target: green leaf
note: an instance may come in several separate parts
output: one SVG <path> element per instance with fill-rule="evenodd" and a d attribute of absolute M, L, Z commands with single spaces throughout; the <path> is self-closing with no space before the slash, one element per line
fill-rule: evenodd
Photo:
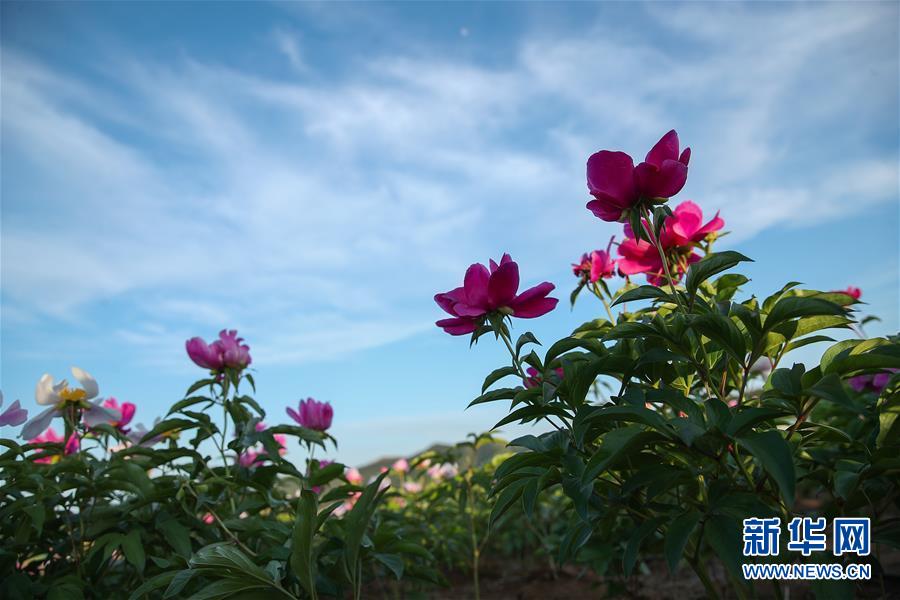
<path fill-rule="evenodd" d="M 172 405 L 167 414 L 170 415 L 202 402 L 206 402 L 212 404 L 213 402 L 210 398 L 203 396 L 192 396 L 182 399 L 184 400 L 179 401 Z"/>
<path fill-rule="evenodd" d="M 467 408 L 475 405 L 502 400 L 509 400 L 514 398 L 521 388 L 501 388 L 484 393 L 470 402 Z"/>
<path fill-rule="evenodd" d="M 854 403 L 852 399 L 848 396 L 840 378 L 835 374 L 830 374 L 825 376 L 812 386 L 803 391 L 807 395 L 814 396 L 839 405 L 852 411 L 858 413 L 864 412 L 861 407 Z"/>
<path fill-rule="evenodd" d="M 777 484 L 786 503 L 790 507 L 794 504 L 796 479 L 791 449 L 779 430 L 768 430 L 768 431 L 752 433 L 736 438 L 739 443 L 757 460 Z"/>
<path fill-rule="evenodd" d="M 166 419 L 158 423 L 148 432 L 144 435 L 141 441 L 146 442 L 164 433 L 178 432 L 196 428 L 201 425 L 195 421 L 181 418 L 173 418 L 171 419 Z"/>
<path fill-rule="evenodd" d="M 318 500 L 317 494 L 309 490 L 302 490 L 293 530 L 290 563 L 291 568 L 300 581 L 305 591 L 310 595 L 313 600 L 317 599 L 316 580 L 316 571 L 317 563 L 313 547 L 317 525 Z"/>
<path fill-rule="evenodd" d="M 138 571 L 142 573 L 145 565 L 146 558 L 143 546 L 141 540 L 140 530 L 136 529 L 132 529 L 128 534 L 123 537 L 121 543 L 121 547 L 125 556 L 126 560 L 136 567 Z"/>
<path fill-rule="evenodd" d="M 661 288 L 649 285 L 643 285 L 627 291 L 618 296 L 609 306 L 615 306 L 619 304 L 649 299 L 663 299 L 667 302 L 673 303 L 675 300 Z"/>
<path fill-rule="evenodd" d="M 215 383 L 216 379 L 207 379 L 199 380 L 190 386 L 186 392 L 185 396 L 191 396 L 195 392 L 200 389 L 211 385 Z"/>
<path fill-rule="evenodd" d="M 370 484 L 364 489 L 353 508 L 344 517 L 345 528 L 343 561 L 344 571 L 354 590 L 357 586 L 358 570 L 357 566 L 364 536 L 381 496 L 379 488 L 388 472 L 383 472 Z"/>
<path fill-rule="evenodd" d="M 517 369 L 512 366 L 504 366 L 493 371 L 485 378 L 482 389 L 483 394 L 489 387 L 501 379 L 508 376 L 517 374 Z"/>
<path fill-rule="evenodd" d="M 665 554 L 670 571 L 674 573 L 686 547 L 689 537 L 699 522 L 701 515 L 695 510 L 691 510 L 680 515 L 674 519 L 667 529 L 664 547 Z"/>
<path fill-rule="evenodd" d="M 162 536 L 176 552 L 178 555 L 187 560 L 191 557 L 192 553 L 189 530 L 169 515 L 165 513 L 160 513 L 156 520 L 156 526 L 164 535 Z"/>
<path fill-rule="evenodd" d="M 692 328 L 713 341 L 743 366 L 747 351 L 744 336 L 732 320 L 728 317 L 715 313 L 708 313 L 694 318 L 691 323 Z"/>
<path fill-rule="evenodd" d="M 726 251 L 710 254 L 689 267 L 685 281 L 685 287 L 692 302 L 700 285 L 705 281 L 714 275 L 731 268 L 742 262 L 748 261 L 753 262 L 749 258 L 735 251 Z"/>
<path fill-rule="evenodd" d="M 742 554 L 742 526 L 735 518 L 723 515 L 712 515 L 705 523 L 703 531 L 705 539 L 716 555 L 734 576 L 742 581 L 741 563 L 743 559 Z"/>
<path fill-rule="evenodd" d="M 179 571 L 168 571 L 155 576 L 145 582 L 133 591 L 129 597 L 129 600 L 138 600 L 143 597 L 156 590 L 169 585 L 174 578 L 178 575 Z"/>
<path fill-rule="evenodd" d="M 397 554 L 373 553 L 373 557 L 390 569 L 398 580 L 402 579 L 404 568 L 404 563 L 402 557 Z"/>
<path fill-rule="evenodd" d="M 532 343 L 540 346 L 541 344 L 534 335 L 530 332 L 525 332 L 518 338 L 515 349 L 517 358 L 520 354 L 521 350 L 524 345 L 528 343 Z"/>
<path fill-rule="evenodd" d="M 612 430 L 602 436 L 602 444 L 598 451 L 589 459 L 584 472 L 582 482 L 588 483 L 617 461 L 641 449 L 649 443 L 666 439 L 657 433 L 643 430 L 643 426 L 633 425 Z"/>
<path fill-rule="evenodd" d="M 170 598 L 178 596 L 196 572 L 190 569 L 185 569 L 176 573 L 176 574 L 167 588 L 163 596 L 164 599 Z"/>
<path fill-rule="evenodd" d="M 646 521 L 634 530 L 627 543 L 623 556 L 623 567 L 626 576 L 630 576 L 636 563 L 639 550 L 641 545 L 646 537 L 650 535 L 668 519 L 664 517 L 656 517 Z"/>
<path fill-rule="evenodd" d="M 783 416 L 788 413 L 780 409 L 763 407 L 750 407 L 739 411 L 733 416 L 726 429 L 726 433 L 730 436 L 740 436 L 745 430 L 763 422 L 768 421 Z"/>
<path fill-rule="evenodd" d="M 766 316 L 764 323 L 764 330 L 769 331 L 788 320 L 803 317 L 826 315 L 844 316 L 844 309 L 838 305 L 823 299 L 814 297 L 784 296 L 776 302 Z"/>
<path fill-rule="evenodd" d="M 525 486 L 529 483 L 530 479 L 524 478 L 514 482 L 503 490 L 499 496 L 492 509 L 489 520 L 489 527 L 493 527 L 494 523 L 522 496 Z"/>

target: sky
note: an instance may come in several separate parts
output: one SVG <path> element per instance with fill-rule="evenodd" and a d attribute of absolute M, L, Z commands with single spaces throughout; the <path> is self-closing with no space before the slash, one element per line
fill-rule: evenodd
<path fill-rule="evenodd" d="M 691 198 L 710 215 L 720 210 L 730 234 L 716 244 L 752 256 L 745 295 L 767 295 L 793 279 L 820 290 L 862 287 L 865 313 L 882 317 L 867 333 L 881 335 L 898 331 L 900 228 L 898 169 L 899 4 L 891 3 L 288 3 L 3 3 L 0 45 L 0 390 L 34 411 L 34 385 L 44 372 L 63 378 L 74 364 L 96 377 L 102 394 L 138 404 L 136 422 L 152 423 L 204 373 L 185 357 L 184 340 L 196 336 L 212 339 L 221 328 L 236 328 L 250 345 L 258 394 L 269 423 L 286 422 L 285 407 L 310 396 L 333 404 L 339 448 L 328 455 L 354 465 L 385 455 L 402 455 L 488 429 L 505 414 L 505 405 L 465 406 L 480 393 L 483 376 L 509 359 L 503 347 L 486 338 L 473 348 L 433 326 L 443 316 L 431 297 L 460 285 L 466 266 L 509 252 L 520 265 L 523 287 L 550 280 L 562 301 L 556 311 L 538 320 L 516 322 L 514 335 L 533 330 L 545 346 L 603 310 L 587 295 L 570 311 L 566 300 L 575 283 L 570 266 L 585 251 L 603 247 L 622 226 L 599 221 L 586 210 L 585 160 L 598 149 L 621 149 L 640 159 L 663 133 L 674 128 L 692 151 L 688 183 L 672 204 Z"/>

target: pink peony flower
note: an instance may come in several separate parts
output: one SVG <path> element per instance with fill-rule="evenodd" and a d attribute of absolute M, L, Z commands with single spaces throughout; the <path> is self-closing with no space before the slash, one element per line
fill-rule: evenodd
<path fill-rule="evenodd" d="M 57 444 L 62 444 L 64 440 L 62 436 L 58 435 L 52 427 L 47 429 L 44 433 L 32 439 L 28 440 L 28 444 L 54 443 Z M 57 454 L 55 455 L 46 455 L 40 458 L 33 459 L 35 463 L 51 464 L 57 462 L 61 457 Z M 43 450 L 45 454 L 48 450 Z"/>
<path fill-rule="evenodd" d="M 132 403 L 128 402 L 119 403 L 116 398 L 111 397 L 102 402 L 103 407 L 117 411 L 120 415 L 119 419 L 110 420 L 110 424 L 126 434 L 130 431 L 127 426 L 133 419 L 136 409 L 136 405 Z"/>
<path fill-rule="evenodd" d="M 700 260 L 700 256 L 694 252 L 695 247 L 708 235 L 724 227 L 724 221 L 717 215 L 706 224 L 702 224 L 702 211 L 695 203 L 688 201 L 682 203 L 673 211 L 673 215 L 665 219 L 660 236 L 660 243 L 667 258 L 669 269 L 676 283 L 686 271 L 689 265 Z M 662 260 L 655 245 L 636 238 L 629 223 L 624 226 L 624 239 L 618 246 L 619 259 L 618 264 L 619 271 L 625 275 L 645 273 L 650 284 L 659 286 L 665 284 L 666 280 Z"/>
<path fill-rule="evenodd" d="M 253 450 L 247 450 L 239 455 L 238 460 L 240 466 L 248 468 L 254 465 L 260 458 L 260 453 Z"/>
<path fill-rule="evenodd" d="M 354 468 L 350 468 L 345 472 L 345 477 L 350 484 L 360 486 L 363 482 L 363 478 L 361 474 L 358 469 Z"/>
<path fill-rule="evenodd" d="M 187 352 L 192 361 L 199 366 L 214 371 L 220 371 L 224 368 L 243 369 L 250 365 L 252 361 L 249 351 L 249 346 L 243 343 L 243 338 L 237 337 L 237 331 L 222 329 L 219 334 L 219 339 L 207 344 L 201 337 L 195 337 L 187 340 L 186 345 Z"/>
<path fill-rule="evenodd" d="M 672 215 L 665 220 L 661 241 L 665 247 L 678 246 L 688 246 L 702 242 L 708 235 L 724 228 L 724 220 L 720 218 L 718 213 L 707 223 L 703 225 L 703 214 L 701 208 L 691 201 L 686 201 L 679 204 L 675 209 Z"/>
<path fill-rule="evenodd" d="M 394 462 L 391 468 L 396 471 L 401 473 L 405 473 L 409 469 L 409 465 L 408 461 L 404 458 L 400 458 Z"/>
<path fill-rule="evenodd" d="M 319 431 L 325 431 L 331 427 L 333 416 L 333 410 L 331 406 L 328 402 L 318 402 L 312 398 L 308 398 L 299 402 L 298 410 L 295 411 L 289 407 L 286 410 L 287 414 L 296 422 L 302 426 L 311 429 Z"/>
<path fill-rule="evenodd" d="M 56 433 L 52 427 L 47 429 L 44 433 L 32 439 L 28 440 L 29 444 L 51 443 L 58 444 L 63 444 L 64 438 Z M 64 444 L 62 454 L 66 456 L 77 453 L 80 449 L 80 440 L 76 433 L 72 432 Z M 33 460 L 35 463 L 52 464 L 60 461 L 60 454 L 46 455 L 46 454 L 47 450 L 43 450 L 45 456 Z"/>
<path fill-rule="evenodd" d="M 249 351 L 249 346 L 243 343 L 243 338 L 238 338 L 236 330 L 223 330 L 219 333 L 220 338 L 218 341 L 222 350 L 222 358 L 225 367 L 236 369 L 243 369 L 250 365 L 252 361 Z"/>
<path fill-rule="evenodd" d="M 537 387 L 541 385 L 543 381 L 542 375 L 538 370 L 533 367 L 529 367 L 526 371 L 528 377 L 524 379 L 524 388 L 530 388 Z M 556 368 L 554 370 L 558 378 L 562 380 L 565 371 L 561 368 Z"/>
<path fill-rule="evenodd" d="M 27 420 L 28 412 L 20 407 L 20 402 L 16 399 L 4 412 L 0 413 L 0 426 L 8 425 L 13 426 L 19 426 Z M 0 391 L 0 407 L 2 407 L 3 401 L 3 395 Z"/>
<path fill-rule="evenodd" d="M 663 136 L 647 154 L 645 161 L 635 167 L 631 156 L 625 153 L 603 150 L 592 155 L 587 161 L 587 182 L 589 190 L 594 199 L 587 204 L 587 208 L 600 219 L 613 222 L 622 220 L 628 210 L 637 205 L 642 198 L 670 198 L 682 189 L 686 181 L 690 151 L 688 147 L 679 156 L 679 140 L 676 132 L 672 130 Z"/>
<path fill-rule="evenodd" d="M 213 524 L 215 520 L 212 514 L 211 513 L 206 513 L 202 518 L 202 520 L 205 524 L 209 525 Z"/>
<path fill-rule="evenodd" d="M 845 294 L 849 296 L 855 300 L 859 300 L 861 298 L 862 292 L 860 288 L 852 286 L 848 286 L 845 290 L 835 290 L 831 293 L 841 293 Z"/>
<path fill-rule="evenodd" d="M 611 257 L 611 247 L 616 236 L 612 236 L 606 250 L 596 250 L 589 254 L 583 254 L 580 263 L 572 263 L 573 274 L 584 282 L 589 282 L 594 283 L 599 280 L 613 277 L 615 273 L 616 260 Z"/>
<path fill-rule="evenodd" d="M 214 371 L 218 371 L 222 369 L 224 365 L 221 349 L 217 342 L 208 345 L 201 337 L 194 337 L 186 341 L 186 350 L 190 359 L 199 366 Z"/>
<path fill-rule="evenodd" d="M 545 282 L 518 294 L 519 282 L 519 274 L 518 265 L 505 253 L 498 264 L 490 260 L 490 269 L 479 263 L 471 265 L 465 274 L 464 285 L 448 292 L 435 295 L 434 299 L 441 308 L 454 318 L 438 320 L 435 324 L 451 335 L 462 335 L 474 332 L 489 314 L 497 312 L 521 318 L 536 318 L 548 313 L 556 307 L 558 299 L 546 297 L 554 288 L 553 284 Z"/>
<path fill-rule="evenodd" d="M 421 492 L 423 488 L 422 484 L 415 482 L 409 481 L 404 483 L 402 487 L 403 487 L 404 491 L 408 492 L 413 494 Z"/>

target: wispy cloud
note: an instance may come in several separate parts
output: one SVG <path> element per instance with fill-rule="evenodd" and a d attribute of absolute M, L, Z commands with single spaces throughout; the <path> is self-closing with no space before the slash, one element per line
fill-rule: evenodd
<path fill-rule="evenodd" d="M 600 21 L 576 35 L 554 31 L 523 32 L 509 61 L 489 64 L 427 51 L 414 55 L 387 51 L 348 59 L 353 67 L 325 77 L 289 22 L 273 28 L 269 48 L 299 73 L 317 73 L 316 77 L 277 78 L 243 67 L 183 56 L 164 63 L 144 60 L 125 46 L 103 82 L 78 77 L 38 57 L 4 47 L 3 98 L 4 149 L 29 168 L 4 172 L 3 271 L 4 319 L 81 314 L 98 303 L 115 301 L 129 310 L 110 315 L 122 343 L 156 353 L 152 338 L 181 342 L 186 331 L 227 321 L 254 332 L 259 355 L 269 361 L 295 363 L 385 344 L 420 332 L 435 314 L 428 291 L 451 287 L 466 264 L 510 248 L 529 265 L 528 277 L 548 277 L 579 248 L 614 232 L 586 216 L 582 163 L 600 144 L 640 150 L 673 125 L 696 149 L 687 193 L 711 209 L 722 208 L 738 241 L 774 225 L 819 223 L 897 197 L 896 156 L 872 155 L 864 132 L 882 128 L 880 103 L 895 97 L 897 56 L 888 33 L 897 7 L 869 4 L 862 11 L 838 4 L 773 7 L 649 5 L 647 23 L 676 41 L 667 43 Z M 845 93 L 846 89 L 871 89 L 866 97 Z"/>

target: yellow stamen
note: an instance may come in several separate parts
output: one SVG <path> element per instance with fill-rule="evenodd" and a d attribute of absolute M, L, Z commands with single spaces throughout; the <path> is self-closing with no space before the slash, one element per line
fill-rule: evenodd
<path fill-rule="evenodd" d="M 60 391 L 59 395 L 62 400 L 70 402 L 77 402 L 85 398 L 86 394 L 85 390 L 78 388 L 70 388 L 67 386 Z"/>

